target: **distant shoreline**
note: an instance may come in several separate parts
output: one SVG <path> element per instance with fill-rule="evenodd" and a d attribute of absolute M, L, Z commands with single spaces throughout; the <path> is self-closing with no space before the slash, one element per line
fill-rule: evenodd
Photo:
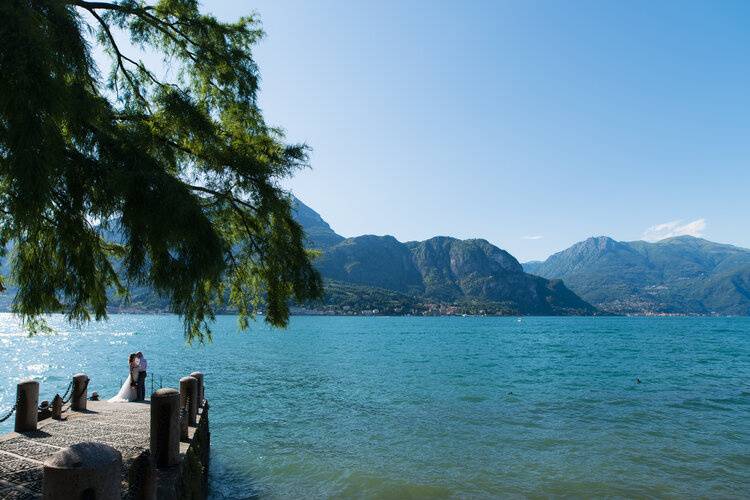
<path fill-rule="evenodd" d="M 339 314 L 306 310 L 307 311 L 296 311 L 289 314 L 293 317 L 389 317 L 398 318 L 402 317 L 419 318 L 451 317 L 460 318 L 464 317 L 511 318 L 590 318 L 594 317 L 629 318 L 745 318 L 749 316 L 707 314 L 681 314 L 663 313 L 619 314 L 607 313 L 588 315 L 536 315 L 506 314 L 383 314 L 355 314 Z M 167 311 L 129 310 L 116 310 L 108 311 L 108 315 L 138 315 L 177 316 L 177 314 Z M 236 312 L 220 312 L 215 316 L 237 316 Z M 5 310 L 0 312 L 12 314 L 12 311 Z M 263 317 L 264 313 L 259 313 L 257 317 Z"/>
<path fill-rule="evenodd" d="M 625 318 L 750 318 L 750 316 L 710 314 L 657 313 L 647 313 L 620 314 L 601 312 L 603 313 L 586 315 L 581 314 L 561 315 L 485 314 L 413 314 L 359 313 L 334 313 L 322 311 L 306 310 L 298 310 L 290 313 L 290 317 L 358 317 L 367 318 L 380 317 L 403 318 L 425 318 L 448 317 L 462 318 L 466 317 L 509 318 L 569 318 L 573 317 L 588 318 L 596 317 Z M 119 309 L 107 310 L 108 315 L 176 316 L 173 312 L 160 310 L 128 309 Z M 236 312 L 223 311 L 215 314 L 218 316 L 237 316 Z M 9 309 L 1 309 L 0 313 L 13 314 Z M 59 315 L 64 315 L 64 313 L 51 313 L 50 316 Z M 264 313 L 259 313 L 257 317 L 263 317 Z"/>

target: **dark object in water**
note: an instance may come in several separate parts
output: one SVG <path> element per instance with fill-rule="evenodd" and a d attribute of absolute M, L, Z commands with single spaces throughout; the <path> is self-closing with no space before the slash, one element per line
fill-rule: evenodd
<path fill-rule="evenodd" d="M 93 392 L 90 398 L 92 402 L 93 401 L 99 401 L 99 396 L 97 392 Z"/>
<path fill-rule="evenodd" d="M 641 384 L 641 380 L 638 378 L 636 378 L 636 382 L 637 384 Z"/>

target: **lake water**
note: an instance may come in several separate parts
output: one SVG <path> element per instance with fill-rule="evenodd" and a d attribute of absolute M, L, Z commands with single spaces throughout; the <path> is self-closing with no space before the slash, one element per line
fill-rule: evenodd
<path fill-rule="evenodd" d="M 0 414 L 12 404 L 18 379 L 29 376 L 40 379 L 42 399 L 64 390 L 73 372 L 84 371 L 91 377 L 91 388 L 106 396 L 114 395 L 126 373 L 127 354 L 138 349 L 146 352 L 153 380 L 175 387 L 179 378 L 196 369 L 204 371 L 211 408 L 212 453 L 211 474 L 213 498 L 377 497 L 384 498 L 531 496 L 722 497 L 738 498 L 750 496 L 750 318 L 478 318 L 294 317 L 288 330 L 278 331 L 256 323 L 249 332 L 238 333 L 234 317 L 218 318 L 213 345 L 185 346 L 179 319 L 169 316 L 113 315 L 107 323 L 91 324 L 77 330 L 56 317 L 51 322 L 58 334 L 27 338 L 11 315 L 0 316 Z M 1 432 L 10 430 L 12 420 L 0 425 Z"/>

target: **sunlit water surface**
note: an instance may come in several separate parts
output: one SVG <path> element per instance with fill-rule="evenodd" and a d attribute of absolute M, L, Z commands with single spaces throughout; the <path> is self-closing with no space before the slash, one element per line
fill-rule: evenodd
<path fill-rule="evenodd" d="M 194 370 L 204 370 L 211 409 L 212 452 L 211 477 L 213 498 L 380 497 L 606 496 L 743 497 L 750 496 L 750 318 L 360 318 L 294 317 L 288 330 L 278 331 L 257 323 L 246 333 L 237 333 L 235 317 L 219 317 L 212 345 L 184 345 L 180 320 L 171 316 L 115 315 L 107 323 L 89 324 L 79 330 L 54 317 L 50 322 L 59 333 L 28 338 L 9 314 L 0 317 L 0 414 L 13 403 L 15 383 L 24 376 L 39 379 L 44 400 L 64 390 L 73 372 L 84 371 L 92 378 L 91 389 L 112 396 L 127 373 L 127 353 L 138 350 L 146 352 L 154 382 L 176 387 L 178 378 Z M 12 419 L 0 426 L 3 433 L 11 429 Z"/>

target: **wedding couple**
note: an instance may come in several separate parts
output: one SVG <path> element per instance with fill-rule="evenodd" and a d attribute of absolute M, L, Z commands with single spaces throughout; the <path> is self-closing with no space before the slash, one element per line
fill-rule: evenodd
<path fill-rule="evenodd" d="M 145 400 L 145 380 L 147 373 L 148 363 L 142 352 L 130 353 L 128 362 L 129 370 L 129 375 L 123 384 L 118 394 L 109 400 L 109 402 L 137 402 Z"/>

